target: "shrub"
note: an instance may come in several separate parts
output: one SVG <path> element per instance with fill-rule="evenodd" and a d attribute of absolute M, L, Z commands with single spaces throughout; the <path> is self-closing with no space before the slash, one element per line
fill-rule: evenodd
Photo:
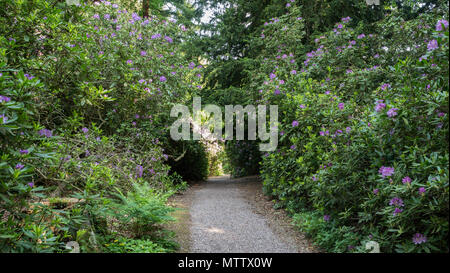
<path fill-rule="evenodd" d="M 124 211 L 137 210 L 127 226 L 131 230 L 123 230 L 134 236 L 140 235 L 148 225 L 155 225 L 163 220 L 170 209 L 165 206 L 166 195 L 187 186 L 176 173 L 169 174 L 168 155 L 163 148 L 167 143 L 170 107 L 174 104 L 188 102 L 199 89 L 201 78 L 201 66 L 186 58 L 180 43 L 190 31 L 171 20 L 152 15 L 148 18 L 142 18 L 133 10 L 128 10 L 107 1 L 92 3 L 88 1 L 79 5 L 68 5 L 63 1 L 17 1 L 3 0 L 0 21 L 0 161 L 0 216 L 3 220 L 0 225 L 0 252 L 65 252 L 65 242 L 78 240 L 82 251 L 101 251 L 98 241 L 111 234 L 110 214 L 117 211 L 116 217 L 126 222 Z M 122 204 L 111 194 L 116 190 L 122 193 Z M 148 211 L 139 210 L 142 204 Z M 146 247 L 152 248 L 150 241 Z"/>
<path fill-rule="evenodd" d="M 112 201 L 109 205 L 109 211 L 114 219 L 117 219 L 122 226 L 130 225 L 134 233 L 138 236 L 142 236 L 146 231 L 150 231 L 154 228 L 156 224 L 160 224 L 174 219 L 168 214 L 174 210 L 165 204 L 167 200 L 168 195 L 163 195 L 157 192 L 147 184 L 140 185 L 135 183 L 132 190 L 125 195 L 119 191 L 115 195 L 118 200 L 116 201 Z"/>
<path fill-rule="evenodd" d="M 225 146 L 225 150 L 227 157 L 227 163 L 231 172 L 230 174 L 234 177 L 240 177 L 258 174 L 259 168 L 260 155 L 258 143 L 253 142 L 249 141 L 241 141 L 237 140 L 235 141 L 227 141 Z"/>
<path fill-rule="evenodd" d="M 315 41 L 317 48 L 303 56 L 294 56 L 302 47 L 293 42 L 301 38 L 301 22 L 293 31 L 291 21 L 302 21 L 297 9 L 292 9 L 291 13 L 266 24 L 263 40 L 267 46 L 251 86 L 252 97 L 259 92 L 258 102 L 278 104 L 281 115 L 279 147 L 276 152 L 263 154 L 261 165 L 261 173 L 264 180 L 264 192 L 279 200 L 278 206 L 286 207 L 295 217 L 300 228 L 310 234 L 323 249 L 334 252 L 365 251 L 365 244 L 369 239 L 379 242 L 382 252 L 448 252 L 448 142 L 448 29 L 430 31 L 442 17 L 441 9 L 398 24 L 392 23 L 400 17 L 394 12 L 375 24 L 373 34 L 364 34 L 348 25 L 349 18 L 343 18 L 332 31 L 320 34 Z M 280 35 L 280 29 L 297 37 L 284 40 Z M 303 65 L 295 64 L 298 59 L 303 60 Z"/>

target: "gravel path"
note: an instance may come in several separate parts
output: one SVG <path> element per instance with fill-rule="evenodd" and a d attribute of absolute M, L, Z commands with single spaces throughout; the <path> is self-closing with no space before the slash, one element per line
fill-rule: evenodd
<path fill-rule="evenodd" d="M 261 184 L 256 177 L 252 177 L 241 179 L 231 179 L 227 177 L 215 177 L 198 186 L 189 195 L 190 217 L 189 221 L 190 231 L 189 247 L 182 247 L 183 251 L 209 253 L 252 253 L 259 252 L 282 253 L 315 252 L 313 248 L 302 235 L 298 234 L 281 211 L 271 213 L 272 207 L 270 201 L 261 199 L 262 193 L 260 192 Z"/>

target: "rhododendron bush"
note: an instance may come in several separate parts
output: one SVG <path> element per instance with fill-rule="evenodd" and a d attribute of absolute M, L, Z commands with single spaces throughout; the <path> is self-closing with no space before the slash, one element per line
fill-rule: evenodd
<path fill-rule="evenodd" d="M 292 8 L 289 14 L 266 22 L 261 36 L 257 37 L 265 46 L 260 58 L 262 64 L 255 72 L 250 91 L 259 94 L 258 102 L 278 105 L 280 109 L 280 143 L 277 151 L 264 154 L 261 164 L 265 192 L 279 200 L 278 204 L 294 214 L 300 228 L 312 236 L 323 249 L 339 252 L 354 251 L 364 252 L 367 241 L 376 241 L 384 252 L 419 252 L 448 251 L 449 190 L 448 185 L 449 144 L 448 123 L 448 13 L 442 9 L 433 14 L 424 14 L 413 20 L 403 22 L 394 12 L 373 26 L 373 33 L 363 33 L 359 26 L 351 24 L 352 18 L 343 18 L 330 31 L 320 34 L 314 41 L 316 49 L 303 55 L 296 55 L 302 48 L 302 17 L 299 9 Z"/>
<path fill-rule="evenodd" d="M 179 43 L 190 31 L 175 21 L 153 16 L 144 19 L 134 11 L 125 9 L 117 4 L 106 1 L 76 5 L 57 3 L 53 6 L 47 1 L 24 2 L 16 1 L 1 1 L 1 6 L 8 15 L 0 17 L 0 118 L 1 149 L 0 174 L 0 218 L 0 251 L 5 252 L 43 252 L 66 251 L 64 244 L 69 241 L 76 241 L 81 244 L 82 251 L 100 251 L 116 233 L 125 237 L 148 236 L 152 225 L 169 220 L 169 209 L 163 208 L 167 195 L 186 184 L 179 175 L 169 171 L 168 161 L 173 157 L 178 157 L 182 151 L 166 151 L 170 109 L 174 103 L 185 103 L 200 90 L 201 66 L 197 61 L 186 59 Z M 125 219 L 138 189 L 132 185 L 144 183 L 155 191 L 139 190 L 146 193 L 146 201 L 139 202 L 148 209 L 157 205 L 158 209 L 148 211 L 135 219 Z M 111 202 L 117 204 L 113 208 L 115 214 L 107 213 Z M 146 220 L 152 212 L 155 221 L 151 223 Z M 143 228 L 135 227 L 146 221 Z"/>

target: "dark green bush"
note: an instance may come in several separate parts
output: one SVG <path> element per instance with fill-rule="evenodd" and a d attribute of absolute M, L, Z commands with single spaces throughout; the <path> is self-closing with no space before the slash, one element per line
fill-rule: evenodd
<path fill-rule="evenodd" d="M 240 177 L 258 174 L 259 170 L 259 164 L 261 157 L 258 143 L 250 141 L 241 141 L 237 140 L 235 141 L 227 141 L 225 146 L 225 150 L 227 157 L 227 163 L 229 167 L 230 174 L 234 177 Z"/>
<path fill-rule="evenodd" d="M 169 162 L 168 163 L 171 167 L 171 171 L 176 173 L 180 175 L 184 180 L 193 181 L 200 181 L 206 179 L 208 175 L 208 168 L 209 164 L 204 144 L 198 141 L 181 141 L 177 143 L 172 141 L 170 144 L 170 149 L 173 151 L 174 157 L 169 158 Z"/>

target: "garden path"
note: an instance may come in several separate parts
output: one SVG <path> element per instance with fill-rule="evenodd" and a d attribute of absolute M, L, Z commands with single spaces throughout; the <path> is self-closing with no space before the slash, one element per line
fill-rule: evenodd
<path fill-rule="evenodd" d="M 227 176 L 211 177 L 205 182 L 192 185 L 188 191 L 174 198 L 175 207 L 184 208 L 176 213 L 177 221 L 175 230 L 180 244 L 180 252 L 223 253 L 296 253 L 317 252 L 308 240 L 291 224 L 292 220 L 286 214 L 284 210 L 273 210 L 273 204 L 267 197 L 262 194 L 261 183 L 257 176 L 233 179 Z"/>

